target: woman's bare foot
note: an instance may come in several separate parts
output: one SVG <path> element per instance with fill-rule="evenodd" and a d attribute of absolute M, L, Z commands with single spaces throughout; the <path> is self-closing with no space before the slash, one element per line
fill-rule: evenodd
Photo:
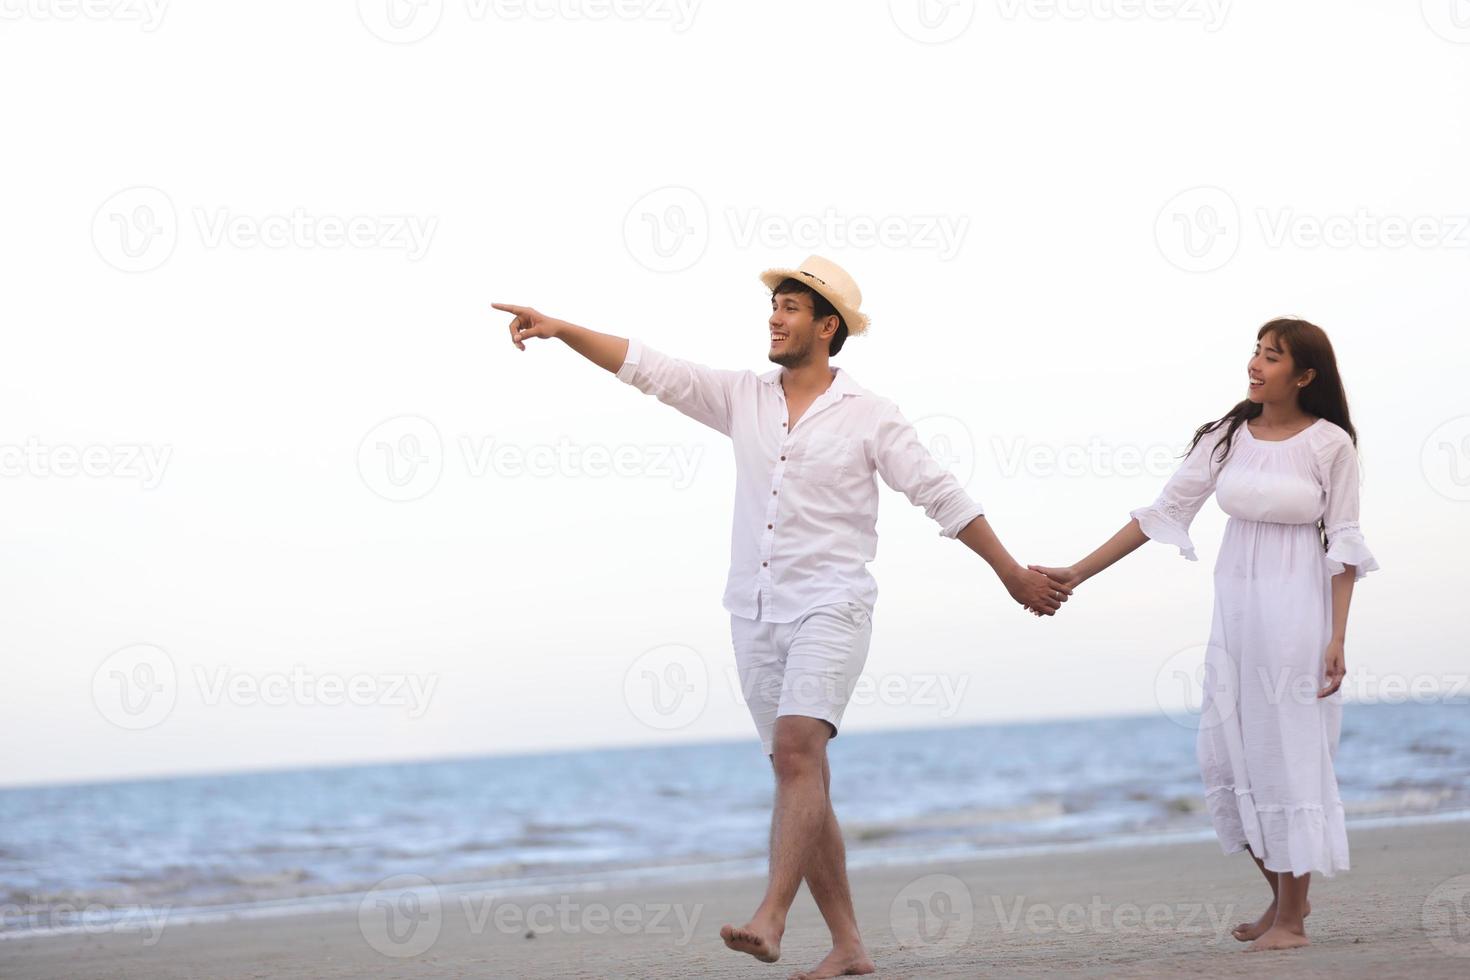
<path fill-rule="evenodd" d="M 1275 922 L 1277 911 L 1277 905 L 1275 899 L 1268 908 L 1255 923 L 1241 923 L 1232 929 L 1232 936 L 1237 940 L 1243 942 L 1250 942 L 1256 940 L 1267 932 Z M 1309 915 L 1311 910 L 1309 900 L 1304 907 L 1303 918 Z"/>
<path fill-rule="evenodd" d="M 784 929 L 758 919 L 754 919 L 741 928 L 734 927 L 728 924 L 722 926 L 720 934 L 727 947 L 733 950 L 750 954 L 761 962 L 774 963 L 780 958 L 780 942 Z"/>
<path fill-rule="evenodd" d="M 789 980 L 815 980 L 842 976 L 871 974 L 875 971 L 875 966 L 862 946 L 858 945 L 854 948 L 834 948 L 818 965 L 809 970 L 791 974 Z"/>
<path fill-rule="evenodd" d="M 1248 952 L 1259 951 L 1283 950 L 1304 947 L 1310 944 L 1304 931 L 1295 931 L 1284 926 L 1274 925 L 1247 948 Z"/>

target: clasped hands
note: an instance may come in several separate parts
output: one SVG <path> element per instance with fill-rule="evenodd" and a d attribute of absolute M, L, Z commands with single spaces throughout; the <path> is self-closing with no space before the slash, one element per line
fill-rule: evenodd
<path fill-rule="evenodd" d="M 1054 615 L 1067 600 L 1082 578 L 1073 567 L 1059 568 L 1036 565 L 1031 565 L 1024 568 L 1019 567 L 1003 581 L 1010 595 L 1029 612 L 1039 617 Z"/>

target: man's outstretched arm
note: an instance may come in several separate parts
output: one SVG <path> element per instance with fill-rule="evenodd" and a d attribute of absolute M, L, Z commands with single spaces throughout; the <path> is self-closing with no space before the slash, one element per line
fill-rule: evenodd
<path fill-rule="evenodd" d="M 491 306 L 516 315 L 510 326 L 512 342 L 523 351 L 526 338 L 558 338 L 582 355 L 627 383 L 675 408 L 687 416 L 728 436 L 731 430 L 733 389 L 745 372 L 711 368 L 693 361 L 673 357 L 647 346 L 636 338 L 623 338 L 598 332 L 546 316 L 530 308 L 498 303 Z"/>
<path fill-rule="evenodd" d="M 493 303 L 493 308 L 515 314 L 509 328 L 512 342 L 518 349 L 525 350 L 524 341 L 531 338 L 560 339 L 571 348 L 592 362 L 614 374 L 618 372 L 626 357 L 629 341 L 625 338 L 599 332 L 547 316 L 531 308 L 507 304 Z"/>

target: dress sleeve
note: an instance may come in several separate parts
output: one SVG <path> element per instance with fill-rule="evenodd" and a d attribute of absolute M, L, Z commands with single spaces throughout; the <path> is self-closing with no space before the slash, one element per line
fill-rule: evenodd
<path fill-rule="evenodd" d="M 1214 491 L 1218 467 L 1213 456 L 1229 423 L 1225 423 L 1203 436 L 1172 475 L 1155 501 L 1148 507 L 1131 510 L 1130 516 L 1137 519 L 1143 532 L 1153 540 L 1178 547 L 1182 556 L 1191 561 L 1198 561 L 1188 530 L 1195 515 Z"/>
<path fill-rule="evenodd" d="M 616 374 L 617 378 L 671 406 L 687 416 L 728 436 L 731 430 L 734 394 L 737 383 L 746 372 L 712 368 L 695 362 L 672 357 L 644 344 L 639 338 L 630 338 L 624 362 Z"/>
<path fill-rule="evenodd" d="M 1355 568 L 1354 581 L 1360 580 L 1370 571 L 1376 570 L 1380 567 L 1366 545 L 1359 524 L 1359 497 L 1360 475 L 1356 448 L 1345 432 L 1340 437 L 1332 440 L 1322 447 L 1319 454 L 1326 491 L 1326 499 L 1323 521 L 1328 547 L 1326 559 L 1330 573 L 1334 576 L 1343 572 L 1348 564 Z"/>

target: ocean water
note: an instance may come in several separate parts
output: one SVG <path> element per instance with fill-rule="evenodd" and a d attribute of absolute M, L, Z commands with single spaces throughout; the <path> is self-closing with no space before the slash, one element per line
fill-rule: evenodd
<path fill-rule="evenodd" d="M 651 877 L 749 873 L 764 869 L 773 787 L 771 769 L 751 738 L 745 741 L 0 790 L 0 939 L 126 916 L 138 909 L 167 910 L 172 920 L 194 915 L 285 912 L 363 893 L 387 876 L 417 873 L 440 885 L 487 883 L 494 886 L 571 885 Z M 1194 758 L 1194 733 L 1159 714 L 1139 717 L 844 734 L 830 744 L 834 805 L 847 837 L 849 865 L 959 857 L 1059 846 L 1098 846 L 1150 837 L 1211 837 Z M 1346 705 L 1337 769 L 1350 824 L 1470 812 L 1470 702 Z"/>

